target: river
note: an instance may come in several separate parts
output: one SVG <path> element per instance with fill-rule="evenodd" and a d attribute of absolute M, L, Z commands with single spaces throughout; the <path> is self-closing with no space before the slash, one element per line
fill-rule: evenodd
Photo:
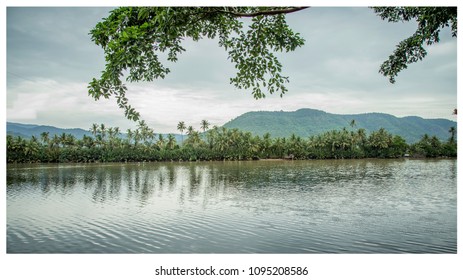
<path fill-rule="evenodd" d="M 428 160 L 399 159 L 395 160 L 364 159 L 358 160 L 269 161 L 233 162 L 70 164 L 7 165 L 7 253 L 457 253 L 457 159 Z"/>

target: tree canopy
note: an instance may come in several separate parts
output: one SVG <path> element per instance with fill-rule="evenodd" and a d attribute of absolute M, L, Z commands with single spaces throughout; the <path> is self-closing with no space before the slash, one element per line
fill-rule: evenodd
<path fill-rule="evenodd" d="M 414 63 L 424 58 L 428 54 L 423 46 L 425 44 L 430 45 L 439 42 L 439 34 L 442 28 L 451 26 L 452 36 L 457 38 L 457 7 L 375 7 L 374 10 L 382 19 L 390 22 L 409 21 L 413 19 L 417 21 L 418 27 L 414 34 L 399 43 L 393 53 L 381 66 L 379 72 L 385 76 L 389 77 L 390 83 L 395 83 L 395 78 L 401 70 L 406 69 L 408 64 Z"/>
<path fill-rule="evenodd" d="M 196 41 L 205 38 L 217 38 L 219 46 L 224 48 L 228 53 L 228 59 L 234 64 L 237 71 L 235 77 L 230 78 L 230 83 L 238 89 L 251 89 L 253 97 L 257 99 L 276 93 L 282 96 L 287 92 L 286 84 L 290 81 L 288 77 L 282 74 L 282 65 L 275 54 L 279 52 L 291 52 L 304 44 L 304 39 L 290 28 L 285 20 L 285 15 L 302 10 L 309 7 L 122 7 L 111 11 L 109 16 L 101 21 L 90 32 L 92 40 L 104 49 L 106 65 L 99 79 L 94 78 L 89 85 L 89 95 L 95 99 L 115 97 L 119 107 L 125 110 L 125 117 L 136 121 L 140 119 L 140 114 L 130 105 L 126 96 L 127 87 L 122 79 L 126 75 L 126 82 L 151 81 L 165 77 L 171 70 L 162 63 L 163 58 L 171 62 L 176 62 L 179 54 L 187 50 L 181 44 L 186 37 Z M 391 83 L 395 83 L 395 78 L 401 70 L 406 69 L 408 64 L 416 62 L 424 58 L 426 54 L 423 44 L 432 44 L 439 41 L 439 32 L 442 28 L 451 25 L 453 37 L 457 35 L 457 7 L 429 7 L 421 8 L 405 7 L 379 7 L 373 9 L 381 18 L 394 22 L 415 20 L 420 24 L 415 34 L 399 43 L 396 50 L 380 67 L 380 73 L 388 77 Z M 249 26 L 243 26 L 242 17 L 251 18 Z"/>

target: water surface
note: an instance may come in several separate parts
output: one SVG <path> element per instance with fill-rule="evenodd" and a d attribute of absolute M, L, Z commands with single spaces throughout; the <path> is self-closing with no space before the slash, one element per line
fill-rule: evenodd
<path fill-rule="evenodd" d="M 457 160 L 318 160 L 314 161 L 273 161 L 239 162 L 114 164 L 12 165 L 7 166 L 7 253 L 456 253 L 457 249 Z"/>

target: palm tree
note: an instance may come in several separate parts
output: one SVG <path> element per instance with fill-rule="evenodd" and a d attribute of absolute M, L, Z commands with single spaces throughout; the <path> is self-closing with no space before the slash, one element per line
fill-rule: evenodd
<path fill-rule="evenodd" d="M 223 154 L 224 152 L 228 147 L 227 130 L 225 127 L 222 127 L 222 130 L 219 134 L 218 132 L 216 144 L 215 146 L 218 151 Z"/>
<path fill-rule="evenodd" d="M 293 159 L 294 156 L 299 157 L 302 155 L 303 151 L 303 145 L 302 140 L 300 136 L 296 136 L 293 132 L 288 141 L 288 148 L 287 153 L 289 154 L 285 155 Z"/>
<path fill-rule="evenodd" d="M 127 129 L 127 139 L 129 146 L 134 136 L 134 133 L 131 129 Z"/>
<path fill-rule="evenodd" d="M 377 157 L 386 157 L 386 154 L 388 149 L 392 143 L 392 135 L 383 128 L 381 128 L 377 131 L 375 131 L 371 133 L 368 139 L 368 143 L 369 145 L 372 149 L 372 156 Z"/>
<path fill-rule="evenodd" d="M 119 127 L 115 127 L 114 126 L 113 131 L 112 141 L 115 142 L 116 145 L 120 145 L 122 142 L 123 141 L 119 138 L 117 137 L 120 135 L 120 131 Z"/>
<path fill-rule="evenodd" d="M 95 137 L 99 130 L 99 128 L 98 124 L 94 123 L 90 129 L 89 130 L 94 136 Z"/>
<path fill-rule="evenodd" d="M 120 128 L 119 127 L 115 127 L 114 130 L 115 137 L 117 137 L 120 133 Z"/>
<path fill-rule="evenodd" d="M 159 148 L 163 149 L 165 144 L 165 140 L 163 135 L 161 134 L 159 134 L 157 143 L 156 143 L 159 147 Z"/>
<path fill-rule="evenodd" d="M 109 127 L 107 131 L 108 133 L 109 141 L 109 145 L 111 148 L 113 144 L 114 136 L 115 136 L 113 127 Z"/>
<path fill-rule="evenodd" d="M 352 135 L 353 140 L 353 145 L 352 150 L 359 149 L 360 151 L 364 151 L 366 142 L 366 133 L 365 129 L 361 128 L 357 130 L 357 132 Z"/>
<path fill-rule="evenodd" d="M 82 145 L 85 147 L 89 148 L 93 146 L 94 145 L 94 141 L 93 138 L 90 137 L 86 135 L 84 135 L 82 139 Z"/>
<path fill-rule="evenodd" d="M 147 126 L 144 120 L 143 120 L 139 122 L 138 127 L 140 131 L 140 135 L 141 139 L 145 142 L 145 145 L 148 145 L 150 142 L 150 140 L 154 139 L 155 135 L 153 130 Z"/>
<path fill-rule="evenodd" d="M 263 135 L 261 151 L 264 158 L 266 158 L 270 157 L 270 150 L 271 144 L 272 142 L 270 132 L 269 134 L 268 132 Z"/>
<path fill-rule="evenodd" d="M 201 130 L 202 128 L 204 133 L 209 127 L 210 123 L 206 120 L 202 120 L 201 123 Z"/>
<path fill-rule="evenodd" d="M 137 146 L 138 143 L 141 139 L 140 133 L 139 129 L 136 129 L 133 134 L 134 141 L 134 145 Z"/>
<path fill-rule="evenodd" d="M 155 134 L 153 130 L 151 128 L 145 127 L 141 132 L 142 138 L 145 142 L 145 146 L 146 145 L 152 142 L 149 140 L 153 140 L 155 136 Z"/>
<path fill-rule="evenodd" d="M 260 150 L 262 149 L 261 146 L 261 140 L 260 140 L 259 136 L 255 136 L 251 138 L 249 144 L 248 142 L 249 155 L 248 157 L 250 158 L 259 157 L 258 155 Z"/>
<path fill-rule="evenodd" d="M 49 137 L 49 132 L 42 132 L 41 135 L 41 139 L 43 143 L 44 144 L 48 145 L 50 140 Z"/>
<path fill-rule="evenodd" d="M 187 145 L 191 145 L 193 147 L 198 147 L 201 143 L 201 139 L 198 131 L 192 130 L 189 132 L 189 136 L 186 142 Z"/>
<path fill-rule="evenodd" d="M 353 129 L 356 125 L 356 123 L 355 119 L 352 119 L 350 123 L 350 125 Z"/>
<path fill-rule="evenodd" d="M 194 128 L 191 126 L 190 125 L 187 129 L 187 134 L 190 135 L 194 132 Z"/>
<path fill-rule="evenodd" d="M 67 134 L 63 132 L 59 138 L 60 143 L 63 147 L 66 146 L 67 138 Z"/>
<path fill-rule="evenodd" d="M 347 149 L 352 142 L 350 139 L 350 135 L 345 126 L 341 132 L 340 137 L 340 145 L 343 150 L 347 150 Z"/>
<path fill-rule="evenodd" d="M 69 146 L 75 146 L 76 138 L 75 136 L 71 134 L 67 134 L 65 140 L 66 145 Z"/>
<path fill-rule="evenodd" d="M 337 130 L 333 130 L 329 132 L 328 131 L 327 135 L 329 143 L 331 143 L 331 150 L 333 156 L 336 149 L 339 145 L 339 133 Z"/>
<path fill-rule="evenodd" d="M 32 135 L 30 141 L 31 142 L 38 144 L 38 140 L 36 136 L 34 135 Z"/>
<path fill-rule="evenodd" d="M 36 137 L 34 136 L 30 139 L 32 140 L 26 141 L 24 139 L 24 150 L 23 150 L 26 160 L 31 161 L 38 154 L 39 150 L 38 142 Z"/>
<path fill-rule="evenodd" d="M 184 121 L 180 121 L 177 126 L 177 129 L 181 132 L 182 140 L 182 145 L 183 143 L 183 132 L 186 128 L 185 123 Z"/>
<path fill-rule="evenodd" d="M 167 143 L 166 145 L 168 149 L 174 149 L 174 148 L 176 144 L 176 140 L 173 134 L 168 134 L 167 139 Z"/>
<path fill-rule="evenodd" d="M 51 141 L 51 146 L 54 147 L 59 147 L 60 141 L 60 139 L 58 135 L 54 134 L 54 135 Z"/>
<path fill-rule="evenodd" d="M 103 141 L 105 141 L 106 135 L 106 128 L 104 124 L 102 122 L 100 125 L 100 131 Z"/>
<path fill-rule="evenodd" d="M 430 139 L 429 135 L 426 133 L 422 136 L 422 137 L 420 141 L 426 143 L 428 143 Z"/>
<path fill-rule="evenodd" d="M 361 128 L 359 130 L 358 128 L 357 135 L 357 141 L 363 146 L 366 142 L 366 133 L 365 129 Z"/>
<path fill-rule="evenodd" d="M 450 140 L 449 138 L 449 143 L 453 143 L 455 142 L 455 138 L 456 130 L 454 126 L 453 126 L 449 129 L 449 133 L 451 134 Z"/>
<path fill-rule="evenodd" d="M 214 149 L 215 144 L 218 137 L 219 132 L 218 131 L 218 127 L 214 125 L 212 129 L 208 131 L 207 135 L 206 136 L 208 143 L 209 147 L 211 150 Z"/>

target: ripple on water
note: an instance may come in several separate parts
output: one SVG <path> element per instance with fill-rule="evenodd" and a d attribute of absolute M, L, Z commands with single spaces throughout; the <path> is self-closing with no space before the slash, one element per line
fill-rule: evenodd
<path fill-rule="evenodd" d="M 365 161 L 324 161 L 256 163 L 147 164 L 138 166 L 124 165 L 73 166 L 64 170 L 51 168 L 9 169 L 7 189 L 7 252 L 60 253 L 456 253 L 456 181 L 454 161 Z"/>

